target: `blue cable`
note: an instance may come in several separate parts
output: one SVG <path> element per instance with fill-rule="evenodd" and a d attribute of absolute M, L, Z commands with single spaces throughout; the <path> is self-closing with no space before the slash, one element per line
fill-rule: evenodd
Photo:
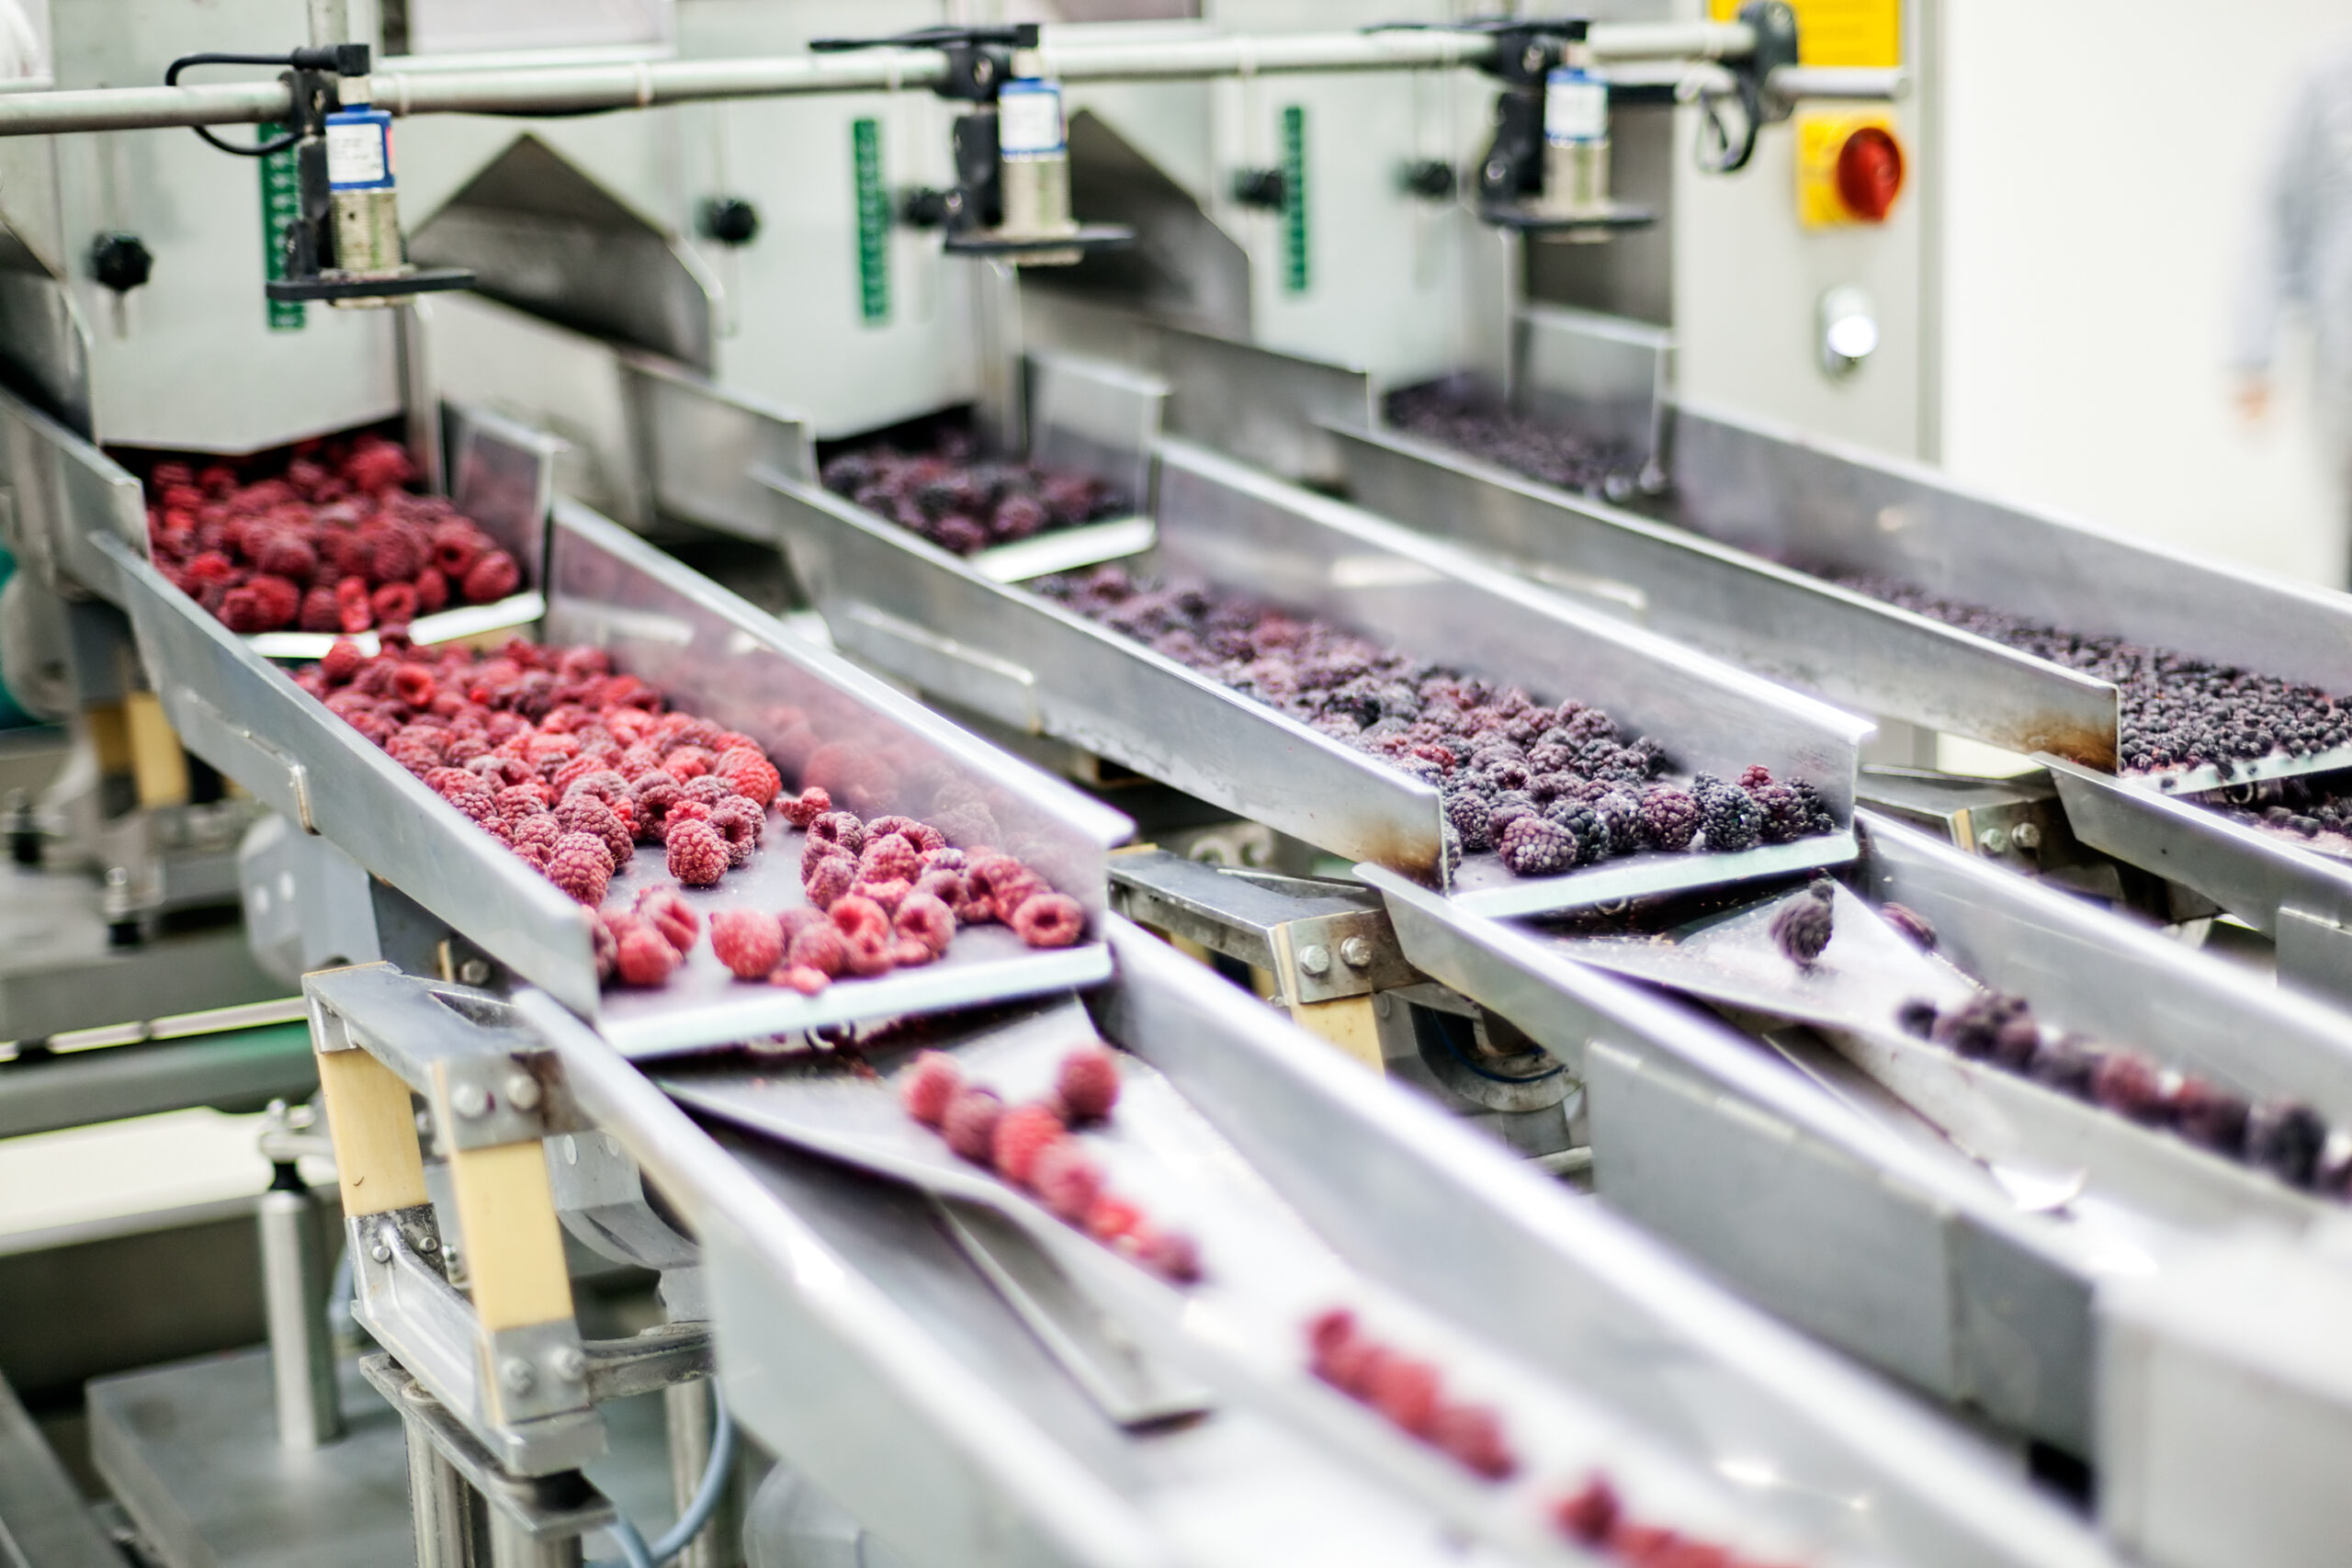
<path fill-rule="evenodd" d="M 606 1529 L 620 1548 L 625 1568 L 658 1568 L 679 1554 L 707 1527 L 718 1504 L 733 1465 L 735 1434 L 730 1416 L 714 1380 L 711 1389 L 714 1415 L 711 1451 L 704 1476 L 687 1507 L 669 1531 L 649 1545 L 633 1523 L 618 1513 Z"/>

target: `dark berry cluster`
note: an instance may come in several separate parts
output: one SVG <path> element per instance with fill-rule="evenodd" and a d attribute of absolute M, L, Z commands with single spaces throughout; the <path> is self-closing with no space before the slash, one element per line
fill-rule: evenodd
<path fill-rule="evenodd" d="M 1780 952 L 1801 968 L 1813 968 L 1833 938 L 1835 884 L 1826 878 L 1815 878 L 1804 895 L 1786 902 L 1774 918 L 1770 931 Z"/>
<path fill-rule="evenodd" d="M 1964 602 L 1941 598 L 1896 579 L 1838 573 L 1833 581 L 2026 653 L 2112 683 L 2120 690 L 2120 762 L 2126 773 L 2162 773 L 2213 764 L 2228 776 L 2240 765 L 2278 754 L 2301 759 L 2352 742 L 2352 705 L 2315 687 L 2111 637 L 2073 633 Z"/>
<path fill-rule="evenodd" d="M 662 845 L 669 875 L 684 887 L 709 887 L 751 862 L 764 839 L 771 807 L 808 835 L 801 865 L 809 903 L 777 914 L 742 908 L 718 912 L 710 921 L 714 952 L 739 978 L 775 981 L 811 995 L 840 976 L 864 977 L 932 961 L 945 952 L 959 925 L 1001 919 L 1033 947 L 1069 946 L 1084 932 L 1084 908 L 1009 855 L 952 848 L 941 829 L 903 816 L 860 820 L 818 785 L 784 797 L 781 772 L 751 737 L 665 706 L 661 694 L 633 675 L 616 674 L 602 649 L 551 649 L 517 637 L 489 656 L 456 646 L 428 652 L 388 634 L 386 650 L 371 657 L 344 638 L 296 682 L 581 904 L 596 911 L 639 843 Z M 601 977 L 640 987 L 663 985 L 700 937 L 701 919 L 673 886 L 645 890 L 629 909 L 601 909 L 593 929 Z"/>
<path fill-rule="evenodd" d="M 1687 790 L 1664 779 L 1668 759 L 1652 739 L 1625 738 L 1609 714 L 1574 700 L 1545 706 L 1519 688 L 1497 686 L 1402 654 L 1363 636 L 1242 593 L 1199 583 L 1143 584 L 1117 565 L 1036 583 L 1044 594 L 1325 734 L 1440 788 L 1451 852 L 1494 852 L 1516 875 L 1548 876 L 1644 850 L 1735 852 L 1833 831 L 1837 825 L 1821 795 L 1804 782 L 1778 782 L 1760 765 L 1747 769 L 1736 784 L 1701 773 Z"/>
<path fill-rule="evenodd" d="M 1048 529 L 1069 527 L 1132 511 L 1131 500 L 1094 476 L 1028 463 L 981 458 L 967 434 L 950 429 L 928 453 L 906 453 L 886 444 L 838 454 L 823 463 L 820 479 L 828 489 L 958 555 L 969 555 L 990 546 L 1012 543 Z"/>
<path fill-rule="evenodd" d="M 2352 1138 L 2335 1136 L 2317 1111 L 2292 1100 L 2256 1103 L 2198 1077 L 2167 1070 L 2140 1052 L 2098 1046 L 2080 1035 L 2055 1032 L 2037 1021 L 2027 998 L 1988 991 L 1945 1013 L 1918 1000 L 1905 1005 L 1899 1021 L 1906 1030 L 1947 1046 L 1962 1058 L 1983 1061 L 2260 1170 L 2292 1187 L 2341 1199 L 2352 1198 Z"/>
<path fill-rule="evenodd" d="M 1572 491 L 1623 495 L 1641 463 L 1628 446 L 1570 432 L 1514 412 L 1499 399 L 1464 380 L 1450 379 L 1397 390 L 1385 400 L 1386 422 L 1401 431 L 1456 449 L 1505 468 Z"/>
<path fill-rule="evenodd" d="M 2346 793 L 2346 775 L 2330 774 L 2318 776 L 2297 776 L 2241 784 L 2188 797 L 2236 822 L 2298 842 L 2340 853 L 2352 852 L 2352 793 Z"/>
<path fill-rule="evenodd" d="M 146 478 L 150 552 L 162 573 L 233 630 L 248 634 L 286 629 L 351 635 L 375 628 L 398 630 L 454 603 L 488 604 L 513 594 L 523 583 L 519 564 L 489 534 L 444 498 L 410 492 L 415 468 L 399 443 L 365 434 L 350 442 L 304 444 L 279 471 L 262 478 L 223 462 L 198 468 L 181 461 L 156 462 Z"/>
<path fill-rule="evenodd" d="M 1198 1247 L 1187 1233 L 1150 1224 L 1136 1204 L 1108 1190 L 1103 1170 L 1082 1144 L 1077 1130 L 1109 1120 L 1119 1098 L 1120 1077 L 1116 1055 L 1098 1043 L 1069 1051 L 1058 1066 L 1054 1093 L 1046 1100 L 1007 1108 L 997 1090 L 967 1081 L 956 1058 L 939 1051 L 920 1052 L 897 1079 L 902 1105 L 914 1121 L 939 1133 L 953 1152 L 1032 1193 L 1057 1217 L 1176 1284 L 1192 1284 L 1203 1277 Z"/>

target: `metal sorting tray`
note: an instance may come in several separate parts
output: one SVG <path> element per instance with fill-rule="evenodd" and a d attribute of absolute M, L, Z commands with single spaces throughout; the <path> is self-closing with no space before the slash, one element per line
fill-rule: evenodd
<path fill-rule="evenodd" d="M 2331 1221 L 2339 1210 L 2179 1142 L 1905 1036 L 1893 1010 L 1913 995 L 1946 1001 L 1976 979 L 2030 998 L 2043 1022 L 2132 1047 L 2256 1097 L 2294 1096 L 2339 1122 L 2352 1107 L 2352 1021 L 1907 829 L 1868 815 L 1860 878 L 1872 900 L 1904 902 L 1937 925 L 1943 958 L 1920 956 L 1841 890 L 1838 933 L 1814 974 L 1797 972 L 1760 933 L 1778 900 L 1729 918 L 1684 944 L 1556 936 L 1467 916 L 1376 870 L 1408 960 L 1527 1029 L 1588 1078 L 1598 1188 L 1604 1199 L 1699 1256 L 1791 1319 L 1914 1382 L 2079 1453 L 2098 1438 L 2092 1407 L 2090 1295 L 2098 1280 L 2157 1269 L 2199 1235 L 2251 1225 L 2289 1235 Z M 1590 967 L 1603 962 L 1740 1010 L 1813 1023 L 1838 1048 L 1771 1035 L 1779 1054 Z"/>
<path fill-rule="evenodd" d="M 1332 1054 L 1154 940 L 1114 919 L 1119 975 L 1091 1004 L 1104 1032 L 1158 1071 L 1266 1186 L 1354 1273 L 1538 1374 L 1568 1386 L 1763 1529 L 1824 1543 L 1823 1560 L 1948 1564 L 2110 1562 L 2084 1528 L 2025 1489 L 1974 1444 L 1679 1268 L 1654 1245 L 1424 1104 Z M 989 1344 L 958 1302 L 877 1301 L 878 1288 L 907 1280 L 937 1236 L 913 1216 L 879 1226 L 877 1189 L 722 1128 L 704 1130 L 547 999 L 526 996 L 520 1007 L 558 1051 L 570 1093 L 627 1148 L 704 1237 L 729 1397 L 745 1423 L 858 1515 L 922 1537 L 892 1542 L 950 1562 L 983 1493 L 1001 1497 L 989 1517 L 1028 1539 L 1094 1529 L 1085 1561 L 1101 1561 L 1139 1507 L 1184 1557 L 1232 1550 L 1196 1532 L 1223 1527 L 1220 1493 L 1188 1490 L 1181 1511 L 1148 1496 L 1164 1473 L 1140 1446 L 1112 1452 L 1100 1420 L 1071 1421 L 1069 1386 L 1037 1373 L 1034 1348 Z M 1395 1483 L 1378 1484 L 1381 1560 L 1414 1559 L 1427 1537 Z M 1336 1554 L 1295 1548 L 1352 1540 L 1327 1530 L 1319 1487 L 1294 1504 L 1305 1536 L 1283 1534 L 1296 1562 Z M 1242 1379 L 1241 1393 L 1190 1434 L 1210 1434 L 1267 1407 L 1262 1379 Z M 953 1361 L 904 1316 L 927 1306 Z M 1544 1333 L 1527 1333 L 1533 1303 L 1543 1303 Z"/>
<path fill-rule="evenodd" d="M 1048 733 L 1317 846 L 1440 883 L 1469 907 L 1498 914 L 1564 908 L 1840 863 L 1855 852 L 1846 832 L 1728 855 L 1641 853 L 1546 880 L 1514 878 L 1492 854 L 1467 856 L 1449 878 L 1439 868 L 1442 819 L 1438 791 L 1047 600 L 987 581 L 963 561 L 818 488 L 778 479 L 782 533 L 797 573 L 808 587 L 840 647 L 923 688 L 1032 733 Z M 1397 527 L 1183 442 L 1162 442 L 1158 547 L 1136 562 L 1144 570 L 1206 580 L 1308 610 L 1425 658 L 1558 700 L 1569 696 L 1602 706 L 1626 728 L 1658 738 L 1678 769 L 1733 774 L 1751 761 L 1818 787 L 1841 821 L 1849 816 L 1857 746 L 1870 726 L 1645 633 L 1579 609 Z"/>
<path fill-rule="evenodd" d="M 600 993 L 582 908 L 297 686 L 117 540 L 106 539 L 142 657 L 170 720 L 188 748 L 305 829 L 326 836 L 365 867 L 596 1025 L 623 1051 L 649 1053 L 1057 989 L 1102 978 L 1110 963 L 1101 943 L 1031 953 L 1001 932 L 971 932 L 937 964 L 829 987 L 816 997 L 731 981 L 704 942 L 662 991 Z M 1105 893 L 1105 850 L 1128 831 L 1125 819 L 995 751 L 831 655 L 782 635 L 774 621 L 611 523 L 571 503 L 560 503 L 549 551 L 548 639 L 597 645 L 684 706 L 759 739 L 789 778 L 820 775 L 842 805 L 866 817 L 894 810 L 927 817 L 952 804 L 987 814 L 997 847 L 1019 855 L 1101 919 Z M 792 834 L 715 888 L 687 895 L 706 911 L 747 900 L 781 904 L 797 886 Z M 615 888 L 618 894 L 658 875 L 659 851 L 640 851 Z"/>
<path fill-rule="evenodd" d="M 2352 598 L 2116 536 L 2081 522 L 1998 501 L 1925 467 L 1808 438 L 1772 424 L 1684 405 L 1674 415 L 1674 490 L 1660 502 L 1672 519 L 1663 523 L 1556 489 L 1396 431 L 1335 429 L 1352 496 L 1369 509 L 1505 558 L 1519 570 L 1566 591 L 1634 605 L 1644 625 L 1834 701 L 2023 752 L 2051 752 L 2101 770 L 2117 766 L 2118 703 L 2113 686 L 1793 570 L 1789 562 L 1897 577 L 1934 592 L 2084 633 L 2116 635 L 2352 695 Z M 2352 764 L 2352 748 L 2305 758 L 2274 757 L 2244 766 L 2239 780 L 2312 773 Z M 2211 766 L 2134 779 L 2141 787 L 2194 792 L 2231 782 Z"/>
<path fill-rule="evenodd" d="M 2352 1001 L 2352 862 L 2313 850 L 2278 835 L 2237 822 L 2190 802 L 2161 796 L 2057 758 L 2037 758 L 2049 773 L 2075 838 L 2092 848 L 2188 886 L 2275 940 L 2280 978 L 2341 1003 Z"/>

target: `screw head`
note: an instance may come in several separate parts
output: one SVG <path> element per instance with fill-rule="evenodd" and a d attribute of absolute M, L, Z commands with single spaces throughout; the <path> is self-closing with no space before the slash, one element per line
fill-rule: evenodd
<path fill-rule="evenodd" d="M 415 1248 L 421 1253 L 431 1254 L 439 1251 L 439 1243 L 436 1237 L 429 1235 L 419 1237 Z"/>
<path fill-rule="evenodd" d="M 1978 846 L 1983 852 L 1989 854 L 1998 854 L 2007 851 L 2010 842 L 2010 836 L 2007 830 L 1999 827 L 1989 827 L 1980 832 L 1977 840 Z"/>
<path fill-rule="evenodd" d="M 369 1255 L 374 1261 L 379 1264 L 389 1263 L 392 1256 L 391 1247 L 381 1241 L 378 1241 L 371 1247 Z"/>
<path fill-rule="evenodd" d="M 527 1111 L 537 1107 L 541 1099 L 541 1088 L 537 1080 L 528 1073 L 518 1071 L 510 1077 L 503 1086 L 505 1097 L 510 1104 L 519 1110 Z"/>
<path fill-rule="evenodd" d="M 457 1084 L 450 1093 L 451 1107 L 459 1117 L 469 1120 L 481 1118 L 489 1112 L 490 1100 L 487 1091 L 479 1084 L 469 1081 Z"/>
<path fill-rule="evenodd" d="M 1360 935 L 1346 938 L 1340 945 L 1339 951 L 1341 961 L 1351 968 L 1362 969 L 1369 966 L 1374 955 L 1372 945 L 1366 938 Z"/>
<path fill-rule="evenodd" d="M 2020 823 L 2011 830 L 2011 841 L 2018 849 L 2028 851 L 2038 849 L 2041 841 L 2041 833 L 2038 824 L 2029 821 Z"/>
<path fill-rule="evenodd" d="M 548 1359 L 549 1368 L 559 1379 L 566 1382 L 576 1383 L 583 1381 L 587 1368 L 586 1359 L 582 1348 L 575 1346 L 565 1346 L 558 1348 Z"/>
<path fill-rule="evenodd" d="M 89 256 L 91 276 L 103 286 L 119 295 L 147 284 L 153 275 L 153 256 L 138 236 L 129 232 L 112 231 L 99 234 L 93 242 Z"/>
<path fill-rule="evenodd" d="M 1311 976 L 1320 976 L 1329 971 L 1331 960 L 1329 951 L 1321 944 L 1310 944 L 1298 951 L 1297 960 L 1300 970 Z"/>
<path fill-rule="evenodd" d="M 476 987 L 483 986 L 491 977 L 491 967 L 487 961 L 479 957 L 465 959 L 458 967 L 458 977 L 464 984 Z"/>
<path fill-rule="evenodd" d="M 530 1363 L 521 1357 L 508 1357 L 500 1363 L 499 1373 L 501 1385 L 508 1393 L 518 1396 L 527 1394 L 536 1386 L 536 1373 Z"/>

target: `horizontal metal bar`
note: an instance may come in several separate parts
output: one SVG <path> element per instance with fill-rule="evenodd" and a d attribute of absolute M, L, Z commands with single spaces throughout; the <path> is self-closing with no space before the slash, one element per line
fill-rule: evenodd
<path fill-rule="evenodd" d="M 1899 68 L 1836 67 L 1794 65 L 1774 68 L 1766 78 L 1767 94 L 1786 100 L 1807 98 L 1828 100 L 1896 102 L 1909 97 L 1913 85 L 1908 72 Z"/>
<path fill-rule="evenodd" d="M 367 84 L 374 104 L 397 115 L 447 113 L 542 115 L 641 108 L 688 102 L 931 87 L 945 78 L 945 57 L 932 51 L 876 50 L 852 53 L 470 71 L 377 73 Z M 1039 51 L 1046 73 L 1070 82 L 1181 80 L 1267 73 L 1341 73 L 1476 65 L 1492 57 L 1492 36 L 1439 29 L 1400 30 L 1163 39 L 1145 44 L 1047 44 Z M 0 136 L 281 121 L 292 112 L 288 88 L 272 83 L 88 89 L 0 96 Z M 1746 24 L 1601 24 L 1590 32 L 1595 57 L 1604 61 L 1662 58 L 1735 59 L 1754 52 L 1754 33 Z"/>

